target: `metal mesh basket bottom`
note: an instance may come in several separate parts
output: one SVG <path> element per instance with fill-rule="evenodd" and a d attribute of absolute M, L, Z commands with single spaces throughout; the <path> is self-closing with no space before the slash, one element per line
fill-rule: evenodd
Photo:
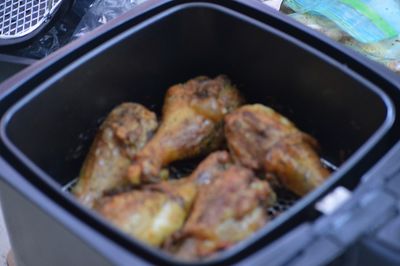
<path fill-rule="evenodd" d="M 297 202 L 300 198 L 296 195 L 289 191 L 283 188 L 278 188 L 280 189 L 274 189 L 277 196 L 277 199 L 274 205 L 267 209 L 267 212 L 271 220 L 275 218 L 287 210 Z"/>
<path fill-rule="evenodd" d="M 297 202 L 301 198 L 288 190 L 282 187 L 273 187 L 277 197 L 275 204 L 267 209 L 267 213 L 272 220 L 287 210 Z M 173 179 L 178 179 L 189 175 L 196 167 L 200 163 L 202 158 L 193 159 L 179 162 L 176 162 L 169 166 L 170 177 Z M 336 171 L 337 167 L 333 164 L 326 160 L 322 158 L 321 161 L 325 168 L 329 169 L 332 172 Z M 71 192 L 72 187 L 77 183 L 78 178 L 74 178 L 71 182 L 63 186 L 62 190 L 66 191 Z M 112 191 L 107 195 L 111 195 L 123 192 L 132 189 L 128 187 L 121 190 Z"/>
<path fill-rule="evenodd" d="M 301 198 L 289 191 L 283 188 L 274 188 L 275 194 L 276 192 L 277 199 L 274 205 L 266 209 L 268 215 L 271 220 L 275 218 L 287 210 L 297 202 Z M 62 187 L 62 190 L 71 193 L 73 188 L 77 182 L 79 178 L 76 178 L 71 181 Z M 109 196 L 128 191 L 134 188 L 128 186 L 128 187 L 107 192 L 105 195 Z M 172 175 L 177 174 L 175 175 L 179 177 L 186 176 L 186 174 L 183 174 L 175 168 L 171 168 Z M 188 168 L 182 171 L 186 173 L 189 172 Z"/>
<path fill-rule="evenodd" d="M 25 36 L 39 27 L 50 18 L 50 17 L 63 0 L 0 0 L 0 39 L 12 39 Z"/>

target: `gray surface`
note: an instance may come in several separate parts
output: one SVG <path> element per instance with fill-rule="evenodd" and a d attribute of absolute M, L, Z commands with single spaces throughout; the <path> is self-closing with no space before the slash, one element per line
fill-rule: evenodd
<path fill-rule="evenodd" d="M 17 64 L 6 62 L 2 62 L 0 57 L 0 83 L 8 78 L 17 72 L 23 69 L 26 66 Z"/>
<path fill-rule="evenodd" d="M 26 65 L 32 63 L 33 60 L 23 58 L 19 58 L 2 54 L 0 54 L 0 83 L 14 74 L 19 71 L 26 67 Z M 8 236 L 4 221 L 2 209 L 0 203 L 0 266 L 4 266 L 7 265 L 6 261 L 7 255 L 10 250 L 10 245 Z"/>
<path fill-rule="evenodd" d="M 3 215 L 1 208 L 0 206 L 0 266 L 7 265 L 6 260 L 7 255 L 10 249 L 10 246 L 8 237 L 7 232 L 5 226 Z"/>

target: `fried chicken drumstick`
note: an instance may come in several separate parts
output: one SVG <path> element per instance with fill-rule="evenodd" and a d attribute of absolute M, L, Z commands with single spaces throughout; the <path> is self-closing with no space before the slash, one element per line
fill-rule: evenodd
<path fill-rule="evenodd" d="M 240 163 L 244 166 L 254 170 L 262 170 L 276 177 L 279 182 L 288 189 L 300 196 L 303 196 L 317 187 L 326 179 L 330 172 L 322 166 L 320 159 L 315 150 L 318 146 L 317 141 L 315 139 L 296 128 L 293 123 L 270 108 L 259 104 L 245 105 L 225 117 L 225 132 L 229 149 L 235 161 Z"/>
<path fill-rule="evenodd" d="M 190 260 L 202 258 L 208 256 L 231 246 L 246 238 L 265 225 L 268 220 L 266 209 L 274 203 L 276 198 L 275 194 L 271 189 L 267 181 L 260 180 L 254 176 L 252 171 L 241 166 L 235 165 L 232 163 L 227 152 L 216 152 L 208 157 L 197 169 L 194 173 L 195 179 L 198 183 L 198 193 L 187 221 L 182 230 L 173 237 L 173 239 L 166 243 L 165 249 L 183 259 Z"/>
<path fill-rule="evenodd" d="M 78 181 L 72 192 L 82 203 L 91 208 L 94 201 L 102 196 L 104 192 L 129 183 L 126 179 L 126 172 L 131 163 L 131 159 L 149 140 L 158 126 L 156 115 L 140 104 L 132 103 L 125 103 L 114 108 L 100 127 L 98 132 L 82 167 Z"/>
<path fill-rule="evenodd" d="M 203 259 L 228 248 L 248 237 L 265 225 L 269 219 L 267 211 L 276 201 L 276 195 L 267 181 L 256 177 L 260 172 L 275 180 L 299 196 L 303 196 L 317 187 L 326 179 L 330 172 L 322 166 L 317 152 L 318 144 L 315 139 L 297 129 L 293 123 L 270 108 L 259 104 L 241 106 L 243 101 L 237 89 L 223 75 L 213 79 L 198 77 L 185 83 L 172 86 L 166 93 L 162 113 L 162 122 L 158 125 L 156 115 L 139 104 L 125 103 L 115 108 L 102 124 L 81 170 L 79 180 L 73 191 L 76 197 L 87 206 L 93 209 L 116 226 L 131 236 L 152 246 L 160 248 L 184 260 Z M 189 176 L 176 180 L 164 180 L 165 169 L 171 162 L 209 154 Z M 214 151 L 221 147 L 226 140 L 229 151 Z"/>
<path fill-rule="evenodd" d="M 199 187 L 210 183 L 217 176 L 216 173 L 223 171 L 224 164 L 228 162 L 229 158 L 227 152 L 215 152 L 202 161 L 193 173 L 189 177 L 178 180 L 165 181 L 155 184 L 144 185 L 141 188 L 111 196 L 104 197 L 96 202 L 94 209 L 104 217 L 118 227 L 132 236 L 153 246 L 159 246 L 169 237 L 181 228 L 189 213 L 191 207 L 198 193 Z"/>
<path fill-rule="evenodd" d="M 145 186 L 141 189 L 122 193 L 112 196 L 104 197 L 96 202 L 94 209 L 120 229 L 132 236 L 150 245 L 157 247 L 163 243 L 165 239 L 181 228 L 186 218 L 197 192 L 196 184 L 184 179 L 180 180 L 164 181 L 155 185 Z"/>
<path fill-rule="evenodd" d="M 238 107 L 243 102 L 237 89 L 233 87 L 228 79 L 222 76 L 212 79 L 205 77 L 200 77 L 190 80 L 184 84 L 173 85 L 167 92 L 165 97 L 162 115 L 162 121 L 155 135 L 151 140 L 134 158 L 134 163 L 129 167 L 128 176 L 129 180 L 134 184 L 147 183 L 152 183 L 160 180 L 160 172 L 163 167 L 174 161 L 189 158 L 216 150 L 221 144 L 224 138 L 223 131 L 223 117 Z"/>

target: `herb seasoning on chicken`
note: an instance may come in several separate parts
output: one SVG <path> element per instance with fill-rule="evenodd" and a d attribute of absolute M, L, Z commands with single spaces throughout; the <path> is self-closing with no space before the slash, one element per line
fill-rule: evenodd
<path fill-rule="evenodd" d="M 132 103 L 125 103 L 116 107 L 108 116 L 100 127 L 98 132 L 84 163 L 79 176 L 78 182 L 73 189 L 73 193 L 81 202 L 89 207 L 93 205 L 94 201 L 102 196 L 104 192 L 111 190 L 128 183 L 126 179 L 126 172 L 131 162 L 131 158 L 146 144 L 153 134 L 158 125 L 156 115 L 140 104 Z"/>
<path fill-rule="evenodd" d="M 209 156 L 213 171 L 206 171 L 210 166 L 203 170 L 203 176 L 208 181 L 199 186 L 197 198 L 193 204 L 193 208 L 182 230 L 170 242 L 166 244 L 166 249 L 180 258 L 190 260 L 203 258 L 222 250 L 226 249 L 251 235 L 267 223 L 268 219 L 266 209 L 272 205 L 276 199 L 275 193 L 272 190 L 267 182 L 256 178 L 252 171 L 241 166 L 235 165 L 230 161 L 229 156 L 226 152 L 220 152 Z M 212 155 L 215 159 L 220 157 L 225 157 L 225 160 L 211 161 Z M 202 171 L 200 166 L 198 172 Z"/>
<path fill-rule="evenodd" d="M 184 84 L 179 84 L 171 87 L 167 92 L 165 97 L 161 124 L 155 135 L 151 140 L 134 158 L 134 162 L 129 169 L 128 174 L 130 180 L 133 184 L 156 182 L 160 180 L 160 172 L 163 167 L 174 161 L 189 158 L 210 152 L 219 148 L 224 138 L 223 131 L 223 122 L 224 116 L 239 107 L 243 101 L 237 89 L 232 85 L 228 79 L 222 76 L 212 79 L 205 77 L 200 77 L 190 80 Z"/>
<path fill-rule="evenodd" d="M 274 175 L 283 186 L 300 196 L 304 195 L 311 191 L 320 185 L 326 178 L 330 174 L 328 170 L 322 166 L 320 159 L 315 150 L 318 145 L 315 139 L 299 130 L 287 119 L 268 107 L 259 104 L 245 105 L 225 117 L 225 133 L 230 151 L 234 159 L 239 163 L 248 168 L 256 170 L 263 170 L 268 174 Z"/>
<path fill-rule="evenodd" d="M 101 126 L 82 168 L 78 182 L 72 191 L 77 198 L 127 234 L 151 246 L 159 248 L 183 260 L 195 260 L 207 258 L 234 245 L 250 236 L 274 218 L 267 211 L 277 206 L 282 198 L 282 191 L 302 196 L 319 186 L 330 173 L 321 164 L 316 152 L 317 142 L 310 136 L 300 131 L 287 119 L 268 107 L 258 104 L 241 106 L 244 102 L 238 91 L 225 76 L 219 76 L 214 79 L 199 77 L 169 88 L 165 96 L 160 126 L 155 114 L 139 104 L 125 103 L 115 108 Z M 274 191 L 269 184 L 271 180 L 277 181 L 284 186 Z M 261 173 L 274 179 L 262 180 L 256 176 Z M 195 161 L 187 162 L 190 166 L 188 172 L 184 160 L 195 157 Z M 175 170 L 169 175 L 168 167 Z M 180 161 L 176 166 L 170 164 L 176 161 Z M 224 150 L 214 151 L 228 147 L 229 152 Z M 206 156 L 200 163 L 196 162 Z"/>
<path fill-rule="evenodd" d="M 215 178 L 219 178 L 219 174 L 225 171 L 226 165 L 231 165 L 229 154 L 225 151 L 211 153 L 206 159 L 202 161 L 189 177 L 178 180 L 163 181 L 156 184 L 145 185 L 138 189 L 106 197 L 96 202 L 94 209 L 107 219 L 130 235 L 139 239 L 153 246 L 159 246 L 181 228 L 189 215 L 191 216 L 190 211 L 194 201 L 203 194 L 202 187 L 207 186 L 212 184 Z M 236 212 L 233 208 L 231 212 Z"/>
<path fill-rule="evenodd" d="M 96 202 L 94 209 L 116 226 L 132 236 L 153 246 L 160 246 L 165 240 L 168 237 L 181 228 L 186 218 L 196 194 L 196 185 L 184 179 L 179 180 L 166 181 L 137 190 L 137 189 L 111 196 L 106 197 Z"/>

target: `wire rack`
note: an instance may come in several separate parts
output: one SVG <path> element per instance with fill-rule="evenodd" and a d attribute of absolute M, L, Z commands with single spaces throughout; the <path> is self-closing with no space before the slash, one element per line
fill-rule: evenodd
<path fill-rule="evenodd" d="M 25 36 L 39 27 L 48 20 L 63 0 L 0 0 L 0 39 L 11 39 Z"/>

